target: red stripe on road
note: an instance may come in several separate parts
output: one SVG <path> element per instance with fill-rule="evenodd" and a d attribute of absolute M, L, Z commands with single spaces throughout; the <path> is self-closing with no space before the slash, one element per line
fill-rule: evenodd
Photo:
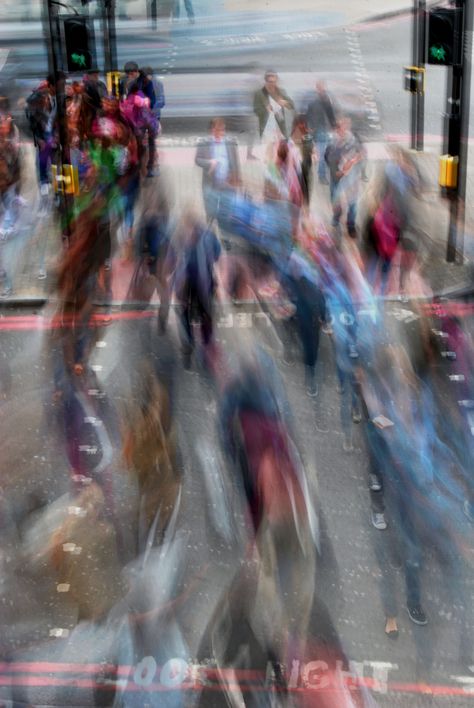
<path fill-rule="evenodd" d="M 0 685 L 38 687 L 99 688 L 112 691 L 116 686 L 114 682 L 104 683 L 95 679 L 93 675 L 85 678 L 73 677 L 57 677 L 44 675 L 40 673 L 60 673 L 81 674 L 86 673 L 103 675 L 112 672 L 116 675 L 127 677 L 137 668 L 126 664 L 116 667 L 112 665 L 45 662 L 14 662 L 0 664 Z M 128 681 L 126 686 L 121 686 L 121 690 L 136 692 L 143 691 L 147 692 L 205 690 L 222 690 L 222 686 L 215 684 L 202 685 L 199 680 L 212 680 L 219 681 L 219 677 L 225 677 L 230 690 L 238 689 L 244 692 L 251 690 L 264 691 L 271 690 L 270 685 L 252 685 L 252 681 L 265 680 L 266 675 L 264 671 L 222 669 L 219 673 L 217 669 L 199 665 L 195 666 L 191 665 L 189 669 L 198 671 L 198 676 L 193 680 L 187 679 L 175 686 L 168 686 L 158 682 L 154 682 L 148 685 L 139 685 L 132 680 Z M 471 695 L 474 690 L 474 677 L 473 686 L 464 688 L 459 686 L 405 682 L 391 682 L 386 685 L 388 693 L 403 693 L 426 694 L 442 696 L 462 696 Z M 346 687 L 353 688 L 360 686 L 378 691 L 381 687 L 380 682 L 372 678 L 361 678 L 339 675 L 330 670 L 326 678 L 341 679 Z M 318 692 L 338 694 L 341 690 L 336 684 L 322 687 L 316 685 L 299 688 L 288 688 L 289 692 L 303 694 Z M 156 666 L 156 674 L 163 668 Z M 29 673 L 33 675 L 20 675 Z"/>

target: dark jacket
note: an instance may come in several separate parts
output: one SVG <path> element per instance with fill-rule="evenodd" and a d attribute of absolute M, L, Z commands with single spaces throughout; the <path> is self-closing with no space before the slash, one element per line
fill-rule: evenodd
<path fill-rule="evenodd" d="M 96 112 L 100 110 L 102 106 L 102 100 L 107 94 L 107 88 L 101 80 L 96 82 L 87 78 L 84 82 L 84 89 L 89 99 L 90 103 Z"/>
<path fill-rule="evenodd" d="M 211 299 L 215 288 L 214 273 L 214 266 L 221 254 L 221 247 L 219 241 L 213 231 L 195 225 L 191 243 L 186 246 L 181 254 L 180 261 L 176 269 L 174 279 L 175 290 L 178 300 L 185 301 L 191 292 L 198 296 L 202 303 L 208 304 Z"/>
<path fill-rule="evenodd" d="M 254 95 L 254 100 L 253 109 L 259 121 L 259 127 L 260 137 L 263 134 L 270 114 L 269 108 L 270 102 L 269 94 L 265 86 L 263 88 L 258 90 Z M 277 98 L 280 98 L 288 102 L 291 110 L 294 110 L 294 104 L 292 100 L 284 90 L 279 87 L 276 87 Z M 284 136 L 288 138 L 288 132 L 285 123 L 285 121 L 275 115 L 278 124 Z"/>
<path fill-rule="evenodd" d="M 52 97 L 47 86 L 42 84 L 30 94 L 26 102 L 25 114 L 36 145 L 39 140 L 47 140 L 49 136 L 47 133 L 50 126 L 53 130 L 56 126 L 56 121 L 50 121 L 50 118 L 55 108 L 54 104 L 56 99 Z"/>
<path fill-rule="evenodd" d="M 327 132 L 336 126 L 336 112 L 334 103 L 328 93 L 317 93 L 315 99 L 308 105 L 306 117 L 308 127 L 314 134 L 319 131 Z"/>
<path fill-rule="evenodd" d="M 225 186 L 216 182 L 216 171 L 211 172 L 210 169 L 213 158 L 213 149 L 214 141 L 211 137 L 203 140 L 198 144 L 195 159 L 195 164 L 203 169 L 202 183 L 204 187 L 222 188 L 223 186 L 234 187 L 241 183 L 241 170 L 237 142 L 231 138 L 225 137 L 223 141 L 226 147 L 229 170 Z"/>

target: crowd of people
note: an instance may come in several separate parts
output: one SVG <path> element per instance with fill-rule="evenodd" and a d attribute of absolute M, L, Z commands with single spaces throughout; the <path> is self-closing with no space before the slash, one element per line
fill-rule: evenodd
<path fill-rule="evenodd" d="M 416 322 L 408 339 L 392 329 L 384 313 L 387 292 L 406 299 L 420 288 L 419 255 L 424 243 L 416 214 L 422 209 L 423 179 L 411 155 L 394 144 L 378 174 L 369 175 L 365 147 L 323 82 L 317 83 L 312 101 L 301 114 L 273 71 L 268 71 L 252 102 L 260 139 L 247 156 L 262 162 L 263 192 L 248 194 L 238 145 L 219 116 L 211 121 L 209 135 L 196 146 L 195 163 L 202 172 L 202 195 L 189 195 L 189 205 L 176 212 L 162 184 L 156 147 L 165 92 L 150 68 L 127 62 L 117 96 L 110 93 L 94 69 L 80 82 L 67 83 L 65 75 L 47 78 L 27 100 L 26 111 L 37 151 L 40 192 L 47 204 L 51 188 L 51 165 L 58 147 L 79 173 L 80 194 L 71 200 L 62 227 L 64 246 L 56 264 L 56 315 L 52 331 L 54 398 L 60 412 L 76 504 L 87 509 L 86 519 L 103 517 L 100 533 L 109 540 L 115 532 L 120 556 L 123 542 L 116 528 L 109 460 L 91 470 L 84 467 L 78 452 L 81 421 L 91 395 L 90 356 L 111 299 L 114 252 L 134 264 L 126 299 L 137 308 L 148 307 L 156 293 L 159 300 L 158 334 L 163 340 L 174 335 L 169 321 L 170 303 L 175 303 L 181 365 L 209 376 L 217 405 L 216 430 L 224 465 L 220 476 L 229 475 L 246 519 L 246 553 L 260 564 L 252 577 L 238 572 L 231 590 L 218 604 L 209 629 L 221 668 L 238 661 L 222 630 L 229 606 L 232 627 L 244 618 L 284 684 L 285 678 L 278 667 L 291 665 L 291 659 L 304 657 L 310 619 L 316 598 L 315 581 L 320 555 L 317 526 L 321 512 L 309 474 L 298 453 L 284 382 L 285 366 L 301 362 L 307 396 L 313 401 L 327 384 L 317 372 L 321 335 L 328 337 L 335 367 L 344 453 L 354 451 L 354 428 L 358 425 L 367 453 L 368 517 L 375 529 L 374 548 L 379 567 L 386 636 L 398 637 L 395 564 L 404 570 L 408 616 L 417 625 L 427 625 L 420 579 L 426 553 L 436 553 L 450 583 L 449 591 L 462 616 L 461 650 L 467 663 L 472 661 L 468 632 L 472 608 L 465 585 L 473 520 L 472 436 L 461 410 L 457 424 L 444 418 L 437 362 L 443 340 L 451 336 L 454 366 L 464 363 L 465 401 L 472 398 L 473 342 L 458 320 L 438 322 L 413 301 Z M 179 459 L 180 442 L 169 391 L 149 361 L 138 367 L 123 423 L 121 456 L 138 483 L 136 555 L 146 554 L 173 529 L 184 478 Z M 3 209 L 2 239 L 12 238 L 18 208 L 20 176 L 18 132 L 5 108 L 0 121 L 0 185 Z M 276 345 L 270 345 L 258 331 L 224 345 L 214 335 L 220 303 L 237 306 L 247 298 L 261 303 L 274 327 Z M 69 582 L 77 561 L 63 550 L 77 532 L 83 546 L 91 542 L 81 536 L 79 518 L 56 530 L 52 543 L 55 569 Z M 117 579 L 114 593 L 91 607 L 90 596 L 76 597 L 79 618 L 95 621 L 121 603 L 127 591 Z M 148 181 L 146 204 L 138 208 L 144 181 Z M 222 503 L 224 515 L 234 513 Z"/>

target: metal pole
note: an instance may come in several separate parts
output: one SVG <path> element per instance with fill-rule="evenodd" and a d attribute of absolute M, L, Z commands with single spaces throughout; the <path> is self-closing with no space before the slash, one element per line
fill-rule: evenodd
<path fill-rule="evenodd" d="M 463 249 L 465 218 L 465 203 L 466 191 L 470 102 L 470 90 L 472 67 L 472 60 L 473 0 L 455 0 L 452 6 L 463 9 L 463 19 L 462 38 L 463 48 L 461 65 L 456 65 L 449 69 L 448 80 L 448 91 L 444 148 L 445 153 L 459 157 L 457 187 L 447 191 L 450 202 L 450 216 L 446 256 L 447 262 L 455 262 L 458 254 L 462 257 Z"/>
<path fill-rule="evenodd" d="M 59 73 L 63 68 L 63 61 L 60 30 L 57 6 L 53 0 L 45 0 L 44 7 L 44 13 L 48 31 L 48 57 L 50 72 L 54 77 L 56 108 L 57 121 L 59 132 L 59 141 L 57 146 L 56 159 L 58 174 L 61 174 L 62 165 L 69 162 L 69 148 L 65 97 L 65 79 L 59 79 Z M 62 239 L 67 242 L 69 235 L 69 220 L 70 212 L 67 195 L 59 192 L 58 209 L 63 218 L 63 226 Z"/>
<path fill-rule="evenodd" d="M 413 12 L 412 35 L 412 65 L 420 68 L 424 68 L 426 13 L 426 4 L 425 0 L 414 0 Z M 423 151 L 424 145 L 424 91 L 418 92 L 412 93 L 411 108 L 411 149 L 419 151 Z"/>
<path fill-rule="evenodd" d="M 458 176 L 458 198 L 459 202 L 458 223 L 458 240 L 457 249 L 462 259 L 464 244 L 465 209 L 467 178 L 468 156 L 469 125 L 470 117 L 470 96 L 472 73 L 472 50 L 474 18 L 474 0 L 464 0 L 463 54 L 463 73 L 461 99 L 460 132 L 459 167 Z"/>
<path fill-rule="evenodd" d="M 109 37 L 110 61 L 112 66 L 111 70 L 115 72 L 118 68 L 117 61 L 117 45 L 116 38 L 115 15 L 115 0 L 108 0 L 107 5 L 107 18 Z"/>
<path fill-rule="evenodd" d="M 103 0 L 102 13 L 103 42 L 104 50 L 104 59 L 105 71 L 106 73 L 118 70 L 117 61 L 116 30 L 115 27 L 115 0 Z"/>

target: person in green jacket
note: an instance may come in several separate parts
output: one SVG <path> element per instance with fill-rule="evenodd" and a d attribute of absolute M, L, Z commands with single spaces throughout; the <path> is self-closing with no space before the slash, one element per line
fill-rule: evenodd
<path fill-rule="evenodd" d="M 279 130 L 282 138 L 289 138 L 289 126 L 292 120 L 288 120 L 287 111 L 294 111 L 294 104 L 292 100 L 288 95 L 278 84 L 278 75 L 272 71 L 265 72 L 265 82 L 263 87 L 254 93 L 254 102 L 253 109 L 259 121 L 259 130 L 261 139 L 269 131 L 273 133 Z"/>

